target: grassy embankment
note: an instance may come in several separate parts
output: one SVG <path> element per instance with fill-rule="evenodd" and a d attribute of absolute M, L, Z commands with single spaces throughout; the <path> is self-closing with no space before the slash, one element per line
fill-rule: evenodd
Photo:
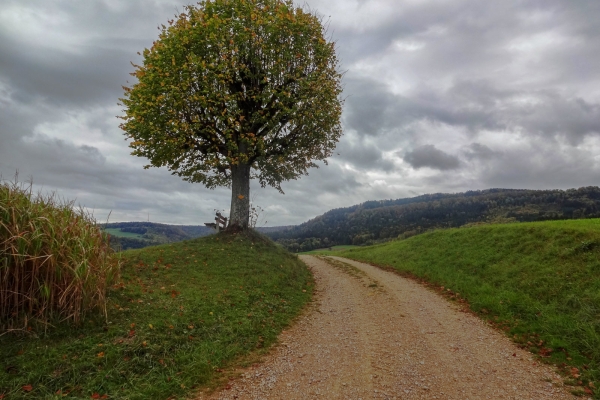
<path fill-rule="evenodd" d="M 143 235 L 135 233 L 128 232 L 124 232 L 119 228 L 105 228 L 104 231 L 113 236 L 119 237 L 132 238 L 141 238 L 144 236 Z"/>
<path fill-rule="evenodd" d="M 108 292 L 108 318 L 97 317 L 89 318 L 78 328 L 58 325 L 47 333 L 22 337 L 0 335 L 0 399 L 56 398 L 88 398 L 151 399 L 183 398 L 193 390 L 212 385 L 219 380 L 223 368 L 246 361 L 275 341 L 278 334 L 298 313 L 312 295 L 312 278 L 308 270 L 298 259 L 271 243 L 256 236 L 236 236 L 216 235 L 188 241 L 124 252 L 121 281 Z"/>
<path fill-rule="evenodd" d="M 317 249 L 306 252 L 303 252 L 299 254 L 316 255 L 337 255 L 338 252 L 355 248 L 359 247 L 360 246 L 348 245 L 339 245 L 337 246 L 333 246 L 333 247 Z"/>
<path fill-rule="evenodd" d="M 496 225 L 438 231 L 366 248 L 352 249 L 336 255 L 392 268 L 424 280 L 453 299 L 467 302 L 473 310 L 507 332 L 514 340 L 551 362 L 561 366 L 567 375 L 567 383 L 583 386 L 579 391 L 594 392 L 599 399 L 595 386 L 600 386 L 600 219 Z"/>

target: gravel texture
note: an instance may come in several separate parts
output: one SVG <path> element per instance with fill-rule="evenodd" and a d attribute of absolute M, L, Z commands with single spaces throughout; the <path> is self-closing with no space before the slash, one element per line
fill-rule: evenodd
<path fill-rule="evenodd" d="M 413 281 L 369 265 L 331 256 L 326 261 L 313 256 L 300 256 L 312 270 L 316 280 L 315 300 L 308 311 L 288 330 L 281 335 L 279 344 L 260 364 L 246 370 L 240 378 L 230 381 L 228 385 L 207 397 L 199 395 L 198 399 L 459 399 L 576 399 L 562 384 L 562 379 L 551 367 L 538 363 L 531 354 L 518 348 L 502 334 L 490 328 L 481 320 Z"/>

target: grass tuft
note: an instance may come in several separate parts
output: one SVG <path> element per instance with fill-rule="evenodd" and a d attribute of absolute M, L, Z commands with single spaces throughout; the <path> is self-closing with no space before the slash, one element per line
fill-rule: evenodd
<path fill-rule="evenodd" d="M 58 320 L 80 323 L 87 311 L 94 309 L 105 311 L 107 286 L 118 277 L 119 263 L 109 246 L 107 235 L 102 233 L 92 217 L 81 209 L 75 210 L 72 202 L 59 201 L 54 195 L 33 197 L 31 185 L 0 183 L 0 330 L 35 331 L 38 324 L 45 326 Z"/>

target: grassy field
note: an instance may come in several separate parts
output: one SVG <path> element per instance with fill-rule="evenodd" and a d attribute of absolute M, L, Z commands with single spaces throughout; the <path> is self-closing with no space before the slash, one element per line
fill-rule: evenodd
<path fill-rule="evenodd" d="M 144 235 L 128 232 L 124 232 L 119 228 L 106 228 L 103 230 L 111 235 L 118 237 L 133 238 L 142 238 L 143 236 Z"/>
<path fill-rule="evenodd" d="M 481 226 L 438 231 L 366 248 L 350 249 L 337 255 L 389 267 L 424 280 L 437 290 L 444 293 L 454 300 L 466 301 L 474 311 L 508 333 L 518 343 L 561 367 L 567 375 L 567 382 L 574 385 L 584 385 L 586 392 L 593 392 L 595 386 L 600 386 L 600 219 Z"/>
<path fill-rule="evenodd" d="M 183 398 L 193 390 L 214 385 L 227 367 L 241 362 L 272 344 L 282 329 L 289 324 L 311 297 L 312 277 L 306 267 L 294 256 L 258 236 L 228 236 L 220 234 L 183 242 L 123 252 L 124 264 L 121 281 L 109 291 L 108 317 L 88 318 L 80 328 L 69 328 L 59 324 L 46 333 L 40 332 L 18 337 L 8 334 L 0 337 L 0 398 L 9 399 L 58 398 L 165 399 Z"/>
<path fill-rule="evenodd" d="M 337 245 L 339 246 L 335 246 L 328 248 L 316 249 L 311 251 L 299 253 L 300 254 L 322 255 L 331 255 L 340 251 L 342 251 L 358 247 L 359 246 L 347 245 Z"/>

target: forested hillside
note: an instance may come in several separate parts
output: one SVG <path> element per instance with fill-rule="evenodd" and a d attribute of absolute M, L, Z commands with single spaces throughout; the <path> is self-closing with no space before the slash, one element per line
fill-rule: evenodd
<path fill-rule="evenodd" d="M 292 251 L 307 251 L 312 249 L 344 244 L 367 245 L 398 237 L 403 238 L 437 228 L 459 227 L 469 224 L 496 222 L 515 222 L 600 217 L 600 187 L 584 187 L 579 189 L 559 190 L 539 190 L 493 189 L 453 194 L 429 194 L 411 198 L 392 200 L 370 201 L 350 207 L 334 209 L 303 224 L 281 231 L 268 233 L 269 236 Z"/>

